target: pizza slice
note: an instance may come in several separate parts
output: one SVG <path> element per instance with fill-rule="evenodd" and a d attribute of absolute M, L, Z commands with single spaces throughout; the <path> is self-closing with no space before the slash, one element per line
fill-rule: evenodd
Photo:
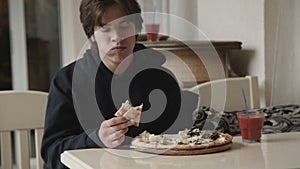
<path fill-rule="evenodd" d="M 143 104 L 139 105 L 141 106 L 132 107 L 132 106 L 129 102 L 127 99 L 125 103 L 122 103 L 122 105 L 119 109 L 115 114 L 115 116 L 122 116 L 129 120 L 133 120 L 135 126 L 139 126 L 140 121 L 141 113 L 143 106 Z"/>

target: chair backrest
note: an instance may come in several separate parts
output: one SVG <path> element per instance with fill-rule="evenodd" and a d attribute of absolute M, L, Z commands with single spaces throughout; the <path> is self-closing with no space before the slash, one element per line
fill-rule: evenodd
<path fill-rule="evenodd" d="M 199 94 L 199 106 L 208 106 L 214 108 L 215 110 L 224 111 L 245 110 L 245 106 L 242 91 L 244 89 L 248 107 L 249 109 L 260 108 L 259 93 L 258 82 L 258 78 L 255 76 L 247 76 L 245 77 L 235 77 L 223 79 L 215 80 L 199 84 L 190 89 L 189 90 L 195 93 Z"/>
<path fill-rule="evenodd" d="M 42 138 L 47 99 L 48 95 L 46 92 L 30 91 L 0 91 L 0 131 L 1 143 L 1 159 L 2 169 L 8 169 L 12 168 L 13 164 L 12 156 L 12 139 L 11 133 L 14 132 L 16 141 L 15 142 L 15 148 L 17 164 L 18 168 L 30 169 L 29 139 L 30 131 L 34 129 L 35 137 L 36 163 L 37 168 L 42 168 L 43 164 L 40 153 L 41 141 Z"/>

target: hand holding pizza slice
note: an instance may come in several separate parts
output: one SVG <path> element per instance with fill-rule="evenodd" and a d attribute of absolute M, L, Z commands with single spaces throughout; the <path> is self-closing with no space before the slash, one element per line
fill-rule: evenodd
<path fill-rule="evenodd" d="M 141 113 L 143 106 L 143 104 L 139 105 L 141 106 L 132 107 L 132 106 L 127 99 L 125 103 L 122 103 L 122 105 L 119 109 L 115 114 L 115 116 L 119 117 L 120 116 L 124 117 L 129 120 L 131 120 L 133 121 L 135 126 L 139 126 L 140 121 Z"/>

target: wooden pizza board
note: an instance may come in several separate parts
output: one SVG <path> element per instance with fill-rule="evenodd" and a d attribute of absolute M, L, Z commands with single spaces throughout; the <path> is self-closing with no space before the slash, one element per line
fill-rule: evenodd
<path fill-rule="evenodd" d="M 184 150 L 163 149 L 159 149 L 145 148 L 135 147 L 134 149 L 137 151 L 149 153 L 164 155 L 176 156 L 189 155 L 199 155 L 203 154 L 214 153 L 224 151 L 230 149 L 232 145 L 232 142 L 229 143 L 224 145 L 223 145 L 207 148 L 196 149 Z"/>

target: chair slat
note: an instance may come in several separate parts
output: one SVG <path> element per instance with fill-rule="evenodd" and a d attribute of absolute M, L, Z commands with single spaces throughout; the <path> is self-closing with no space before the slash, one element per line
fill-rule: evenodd
<path fill-rule="evenodd" d="M 36 158 L 36 163 L 37 169 L 42 169 L 43 167 L 42 163 L 43 164 L 44 163 L 40 155 L 39 156 L 41 148 L 41 144 L 43 133 L 43 129 L 35 129 L 35 142 Z"/>
<path fill-rule="evenodd" d="M 29 146 L 29 134 L 28 130 L 17 130 L 16 133 L 16 153 L 16 162 L 19 169 L 29 169 L 30 167 L 30 163 Z"/>
<path fill-rule="evenodd" d="M 13 163 L 12 156 L 12 144 L 11 133 L 9 132 L 0 132 L 1 142 L 0 140 L 1 146 L 1 155 L 2 169 L 12 169 L 12 161 Z"/>
<path fill-rule="evenodd" d="M 16 151 L 17 157 L 16 162 L 19 169 L 30 169 L 30 162 L 29 145 L 29 131 L 27 130 L 17 130 L 16 133 Z"/>

